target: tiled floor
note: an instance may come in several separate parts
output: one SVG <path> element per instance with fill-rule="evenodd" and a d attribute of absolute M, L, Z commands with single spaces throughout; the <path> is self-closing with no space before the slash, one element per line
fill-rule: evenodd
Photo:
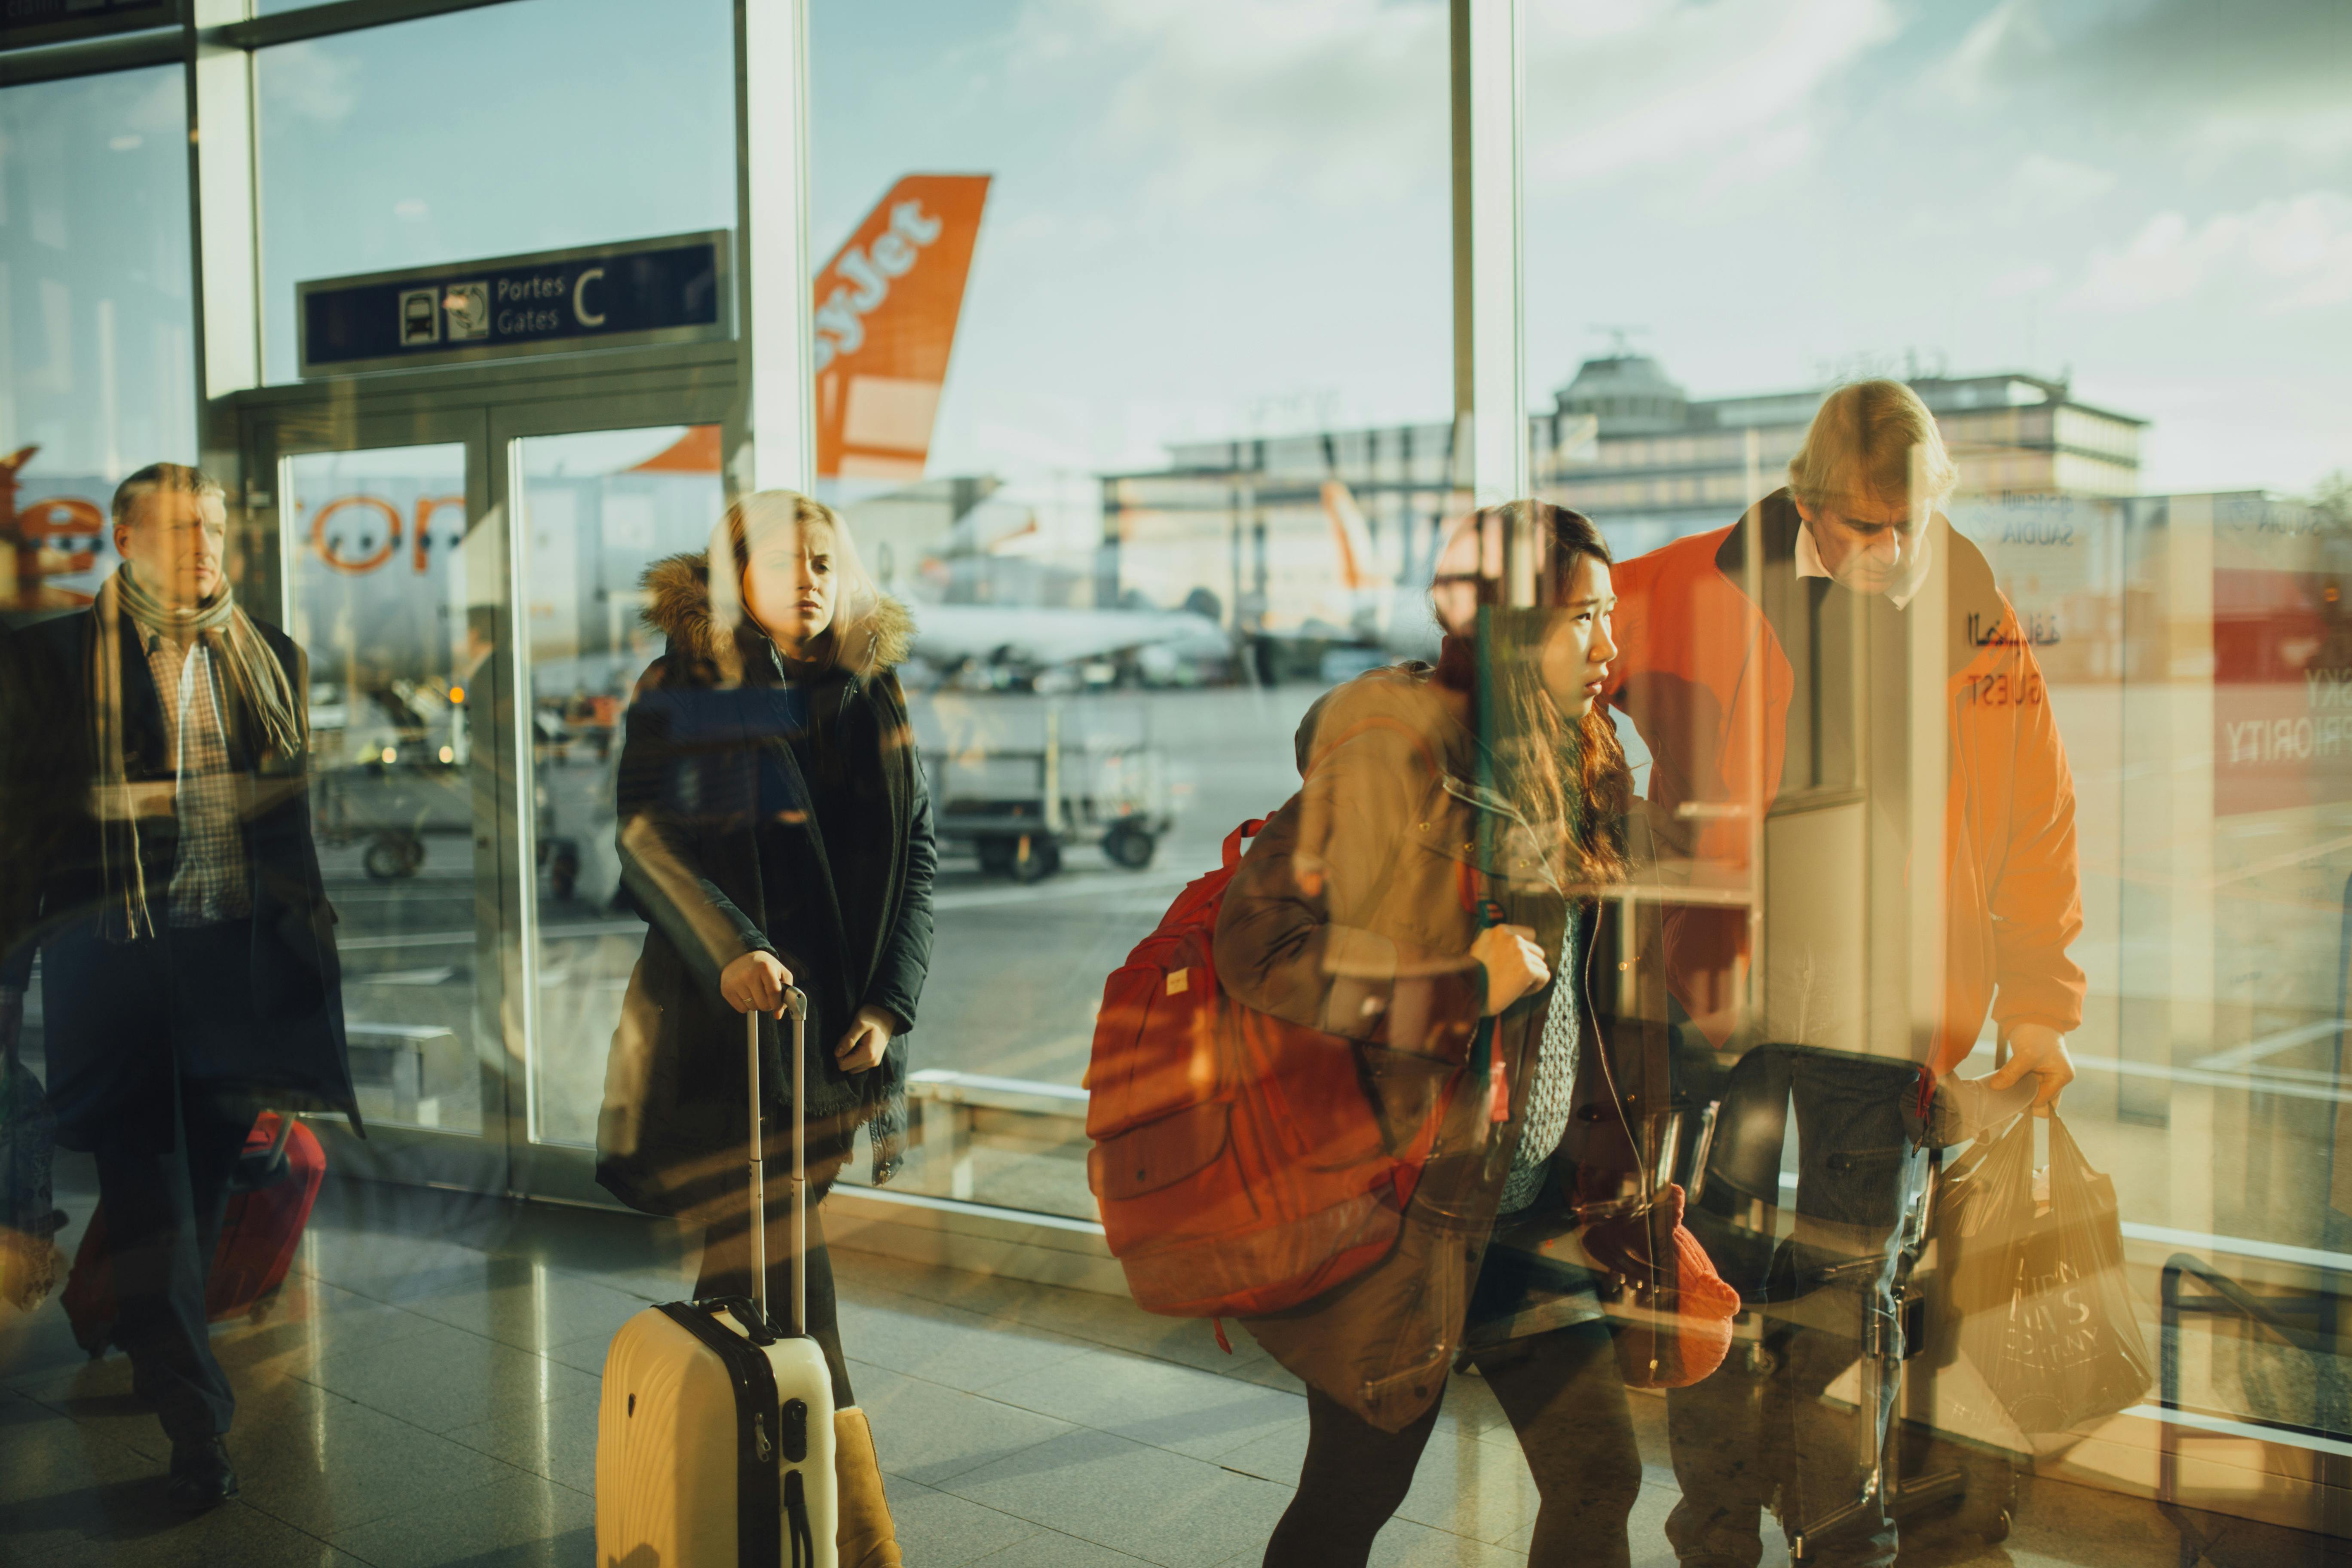
<path fill-rule="evenodd" d="M 166 1450 L 153 1418 L 132 1402 L 122 1357 L 90 1363 L 73 1344 L 57 1304 L 0 1321 L 0 1563 L 505 1565 L 593 1563 L 592 1478 L 599 1370 L 611 1331 L 649 1301 L 682 1296 L 692 1268 L 661 1228 L 629 1217 L 340 1183 L 323 1195 L 294 1279 L 266 1321 L 215 1331 L 241 1401 L 231 1448 L 244 1481 L 239 1500 L 194 1522 L 163 1510 L 160 1475 Z M 876 1428 L 902 1542 L 912 1568 L 1236 1568 L 1254 1563 L 1290 1494 L 1306 1442 L 1305 1404 L 1297 1384 L 1240 1335 L 1229 1358 L 1202 1325 L 1152 1318 L 1114 1299 L 836 1251 L 853 1376 Z M 1374 1552 L 1383 1568 L 1496 1568 L 1524 1563 L 1537 1499 L 1511 1433 L 1482 1384 L 1457 1378 L 1411 1494 Z M 2173 1568 L 2179 1537 L 2152 1506 L 2045 1480 L 2028 1490 L 2005 1550 L 1913 1538 L 1905 1563 Z M 1670 1564 L 1661 1526 L 1675 1495 L 1664 1458 L 1659 1400 L 1635 1399 L 1649 1479 L 1632 1523 L 1636 1563 Z M 2313 1539 L 2243 1525 L 2229 1527 L 2210 1560 L 2229 1566 L 2327 1562 Z M 86 1217 L 87 1194 L 60 1200 Z"/>

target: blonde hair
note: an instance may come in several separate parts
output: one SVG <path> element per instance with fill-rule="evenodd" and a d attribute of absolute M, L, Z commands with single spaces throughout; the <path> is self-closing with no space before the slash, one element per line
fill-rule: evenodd
<path fill-rule="evenodd" d="M 754 545 L 780 533 L 824 530 L 830 534 L 835 597 L 833 618 L 824 638 L 824 657 L 831 663 L 855 662 L 863 651 L 866 626 L 882 598 L 877 585 L 864 565 L 845 521 L 830 507 L 800 492 L 775 489 L 743 496 L 729 507 L 712 531 L 709 554 L 710 610 L 715 626 L 729 634 L 744 626 L 758 626 L 744 601 L 743 578 L 750 569 Z M 731 644 L 731 637 L 719 639 L 722 648 Z M 721 562 L 730 563 L 732 570 L 720 570 Z"/>
<path fill-rule="evenodd" d="M 1789 489 L 1797 501 L 1844 510 L 1854 500 L 1934 505 L 1949 496 L 1958 477 L 1930 410 L 1909 386 L 1895 380 L 1878 379 L 1848 384 L 1832 391 L 1822 402 L 1788 467 Z"/>

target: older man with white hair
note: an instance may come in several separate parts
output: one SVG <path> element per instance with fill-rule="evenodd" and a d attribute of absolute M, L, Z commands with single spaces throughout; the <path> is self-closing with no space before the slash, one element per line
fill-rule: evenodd
<path fill-rule="evenodd" d="M 1892 1294 L 1901 1218 L 1927 1176 L 1923 1121 L 1936 1084 L 1972 1050 L 1990 1016 L 2010 1058 L 1994 1080 L 2004 1087 L 2035 1076 L 2037 1109 L 2049 1110 L 2073 1075 L 2063 1036 L 2080 1023 L 2085 979 L 2066 951 L 2083 926 L 2071 773 L 2032 650 L 1983 557 L 1939 510 L 1958 477 L 1931 413 L 1906 384 L 1868 380 L 1830 393 L 1789 465 L 1789 485 L 1759 500 L 1738 524 L 1679 541 L 1619 567 L 1613 706 L 1633 718 L 1653 755 L 1645 809 L 1704 888 L 1761 889 L 1762 952 L 1747 907 L 1696 897 L 1668 910 L 1664 956 L 1669 989 L 1687 1016 L 1679 1086 L 1695 1099 L 1733 1095 L 1717 1121 L 1713 1171 L 1747 1166 L 1739 1188 L 1775 1207 L 1788 1108 L 1797 1119 L 1796 1223 L 1787 1240 L 1709 1210 L 1735 1183 L 1717 1182 L 1691 1221 L 1766 1326 L 1756 1355 L 1669 1399 L 1669 1431 L 1682 1497 L 1667 1532 L 1684 1563 L 1749 1568 L 1759 1560 L 1761 1510 L 1778 1488 L 1784 1527 L 1812 1560 L 1878 1568 L 1894 1561 L 1897 1531 L 1862 1460 L 1891 1412 L 1891 1381 L 1866 1432 L 1824 1393 L 1864 1353 L 1900 1345 Z"/>

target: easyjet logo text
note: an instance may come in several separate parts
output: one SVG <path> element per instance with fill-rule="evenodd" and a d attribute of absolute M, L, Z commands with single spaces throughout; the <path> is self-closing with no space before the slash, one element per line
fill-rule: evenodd
<path fill-rule="evenodd" d="M 391 502 L 375 495 L 353 494 L 329 500 L 315 514 L 309 535 L 311 551 L 330 568 L 350 574 L 366 574 L 385 565 L 408 540 L 413 568 L 418 574 L 427 572 L 432 548 L 437 543 L 445 551 L 457 545 L 462 538 L 465 501 L 460 495 L 420 496 L 415 501 L 411 519 Z M 458 528 L 436 538 L 430 527 L 436 513 L 445 510 L 454 512 Z"/>
<path fill-rule="evenodd" d="M 922 247 L 931 245 L 943 231 L 940 218 L 921 214 L 919 200 L 908 199 L 892 207 L 889 226 L 863 249 L 851 244 L 836 258 L 831 271 L 844 281 L 825 295 L 815 310 L 814 367 L 822 373 L 838 354 L 855 353 L 865 343 L 864 319 L 887 298 L 891 280 L 906 274 L 914 265 Z"/>

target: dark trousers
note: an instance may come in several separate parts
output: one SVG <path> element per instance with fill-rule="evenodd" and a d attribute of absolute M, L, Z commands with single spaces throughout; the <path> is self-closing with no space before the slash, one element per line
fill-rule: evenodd
<path fill-rule="evenodd" d="M 1574 1564 L 1620 1568 L 1630 1561 L 1626 1525 L 1642 1481 L 1641 1459 L 1608 1325 L 1594 1321 L 1512 1342 L 1477 1354 L 1475 1362 L 1513 1425 L 1538 1490 L 1540 1503 L 1528 1560 L 1536 1568 Z M 1376 1536 L 1402 1501 L 1438 1415 L 1438 1405 L 1399 1433 L 1383 1433 L 1315 1390 L 1308 1390 L 1309 1445 L 1295 1499 L 1275 1531 L 1263 1561 L 1266 1568 L 1361 1568 Z"/>
<path fill-rule="evenodd" d="M 835 1409 L 848 1408 L 855 1404 L 839 1333 L 835 1287 L 821 1225 L 821 1203 L 812 1202 L 807 1210 L 806 1327 L 821 1348 L 832 1378 Z M 709 1226 L 694 1295 L 697 1300 L 729 1296 L 750 1298 L 752 1294 L 749 1236 L 740 1214 Z M 779 1198 L 782 1184 L 772 1181 L 767 1187 L 765 1248 L 771 1314 L 781 1323 L 789 1318 L 791 1228 L 789 1205 Z"/>
<path fill-rule="evenodd" d="M 117 1315 L 112 1340 L 131 1357 L 135 1392 L 155 1405 L 166 1434 L 176 1443 L 220 1435 L 230 1429 L 236 1400 L 209 1344 L 205 1297 L 232 1175 L 258 1109 L 249 1093 L 192 1081 L 183 1068 L 205 1037 L 256 1028 L 249 981 L 252 935 L 249 921 L 192 928 L 163 928 L 156 938 L 119 945 L 89 939 L 49 948 L 44 965 L 44 1008 L 50 1031 L 78 1030 L 108 1043 L 118 1065 L 90 1139 L 106 1219 Z"/>
<path fill-rule="evenodd" d="M 140 1136 L 106 1140 L 95 1152 L 99 1184 L 105 1209 L 118 1315 L 112 1338 L 131 1357 L 135 1392 L 155 1406 L 166 1434 L 176 1443 L 225 1434 L 230 1429 L 236 1402 L 227 1379 L 209 1345 L 205 1297 L 228 1196 L 228 1184 L 257 1114 L 250 1100 L 183 1089 L 174 1139 L 165 1143 Z"/>
<path fill-rule="evenodd" d="M 1766 1329 L 1753 1355 L 1739 1345 L 1714 1377 L 1668 1393 L 1669 1451 L 1682 1495 L 1666 1525 L 1668 1538 L 1682 1562 L 1717 1568 L 1753 1568 L 1762 1556 L 1761 1516 L 1778 1487 L 1785 1530 L 1804 1530 L 1862 1495 L 1864 1440 L 1883 1441 L 1898 1382 L 1889 1378 L 1874 1412 L 1847 1412 L 1827 1403 L 1825 1390 L 1862 1355 L 1866 1322 L 1876 1316 L 1898 1355 L 1900 1332 L 1892 1293 L 1902 1217 L 1927 1174 L 1926 1156 L 1916 1142 L 1917 1069 L 1906 1064 L 1792 1050 L 1787 1063 L 1788 1099 L 1796 1112 L 1799 1163 L 1795 1228 L 1773 1257 L 1762 1310 Z M 1838 1564 L 1883 1565 L 1895 1561 L 1896 1525 L 1882 1506 L 1822 1542 L 1811 1560 Z M 1877 1261 L 1876 1268 L 1821 1285 L 1821 1269 L 1856 1259 Z"/>

